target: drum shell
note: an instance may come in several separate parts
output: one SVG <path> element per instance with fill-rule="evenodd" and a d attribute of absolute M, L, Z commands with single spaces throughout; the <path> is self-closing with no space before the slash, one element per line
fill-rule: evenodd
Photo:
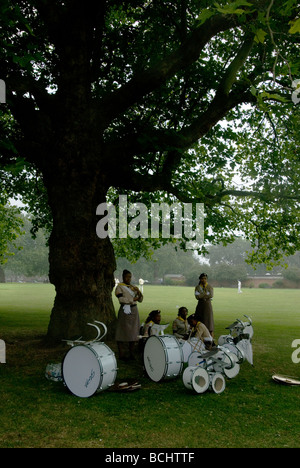
<path fill-rule="evenodd" d="M 204 393 L 209 388 L 210 382 L 209 375 L 206 370 L 198 366 L 189 366 L 184 370 L 183 375 L 183 382 L 185 387 L 199 394 Z"/>
<path fill-rule="evenodd" d="M 176 337 L 169 335 L 165 335 L 163 336 L 152 336 L 147 339 L 144 349 L 143 357 L 145 369 L 150 379 L 156 382 L 163 380 L 175 379 L 182 372 L 183 364 L 183 356 L 182 347 Z"/>
<path fill-rule="evenodd" d="M 107 389 L 114 384 L 117 373 L 117 364 L 115 356 L 113 352 L 105 343 L 98 342 L 76 345 L 67 352 L 62 363 L 62 374 L 64 382 L 70 392 L 79 397 L 86 398 L 103 391 Z"/>
<path fill-rule="evenodd" d="M 222 374 L 218 372 L 215 373 L 211 372 L 210 372 L 208 373 L 209 377 L 209 390 L 217 394 L 218 394 L 222 393 L 225 389 L 226 385 L 225 380 Z"/>
<path fill-rule="evenodd" d="M 186 363 L 188 362 L 188 359 L 193 350 L 191 343 L 187 341 L 180 340 L 179 342 L 182 347 L 183 357 L 183 362 Z"/>

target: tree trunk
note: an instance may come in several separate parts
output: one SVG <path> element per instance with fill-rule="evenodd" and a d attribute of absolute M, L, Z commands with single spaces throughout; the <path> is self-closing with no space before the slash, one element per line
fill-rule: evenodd
<path fill-rule="evenodd" d="M 53 220 L 53 230 L 50 237 L 49 244 L 50 282 L 55 285 L 56 295 L 48 329 L 47 342 L 57 342 L 63 339 L 75 339 L 81 337 L 88 339 L 95 337 L 95 330 L 86 324 L 95 320 L 103 321 L 108 329 L 108 339 L 113 336 L 116 318 L 112 300 L 112 291 L 114 284 L 115 258 L 113 248 L 109 239 L 99 239 L 96 234 L 96 211 L 97 205 L 105 200 L 105 193 L 103 189 L 101 199 L 97 200 L 96 187 L 99 181 L 99 173 L 85 174 L 80 170 L 76 170 L 73 166 L 72 170 L 56 172 L 57 177 L 45 177 L 45 183 L 48 191 L 49 203 L 52 210 Z"/>

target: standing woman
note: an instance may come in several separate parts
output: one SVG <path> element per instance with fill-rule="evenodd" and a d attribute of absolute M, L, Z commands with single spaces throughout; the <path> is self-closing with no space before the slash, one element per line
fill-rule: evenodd
<path fill-rule="evenodd" d="M 207 283 L 207 274 L 203 273 L 199 276 L 199 284 L 195 288 L 195 297 L 198 302 L 196 307 L 195 314 L 196 318 L 202 322 L 207 328 L 212 337 L 214 334 L 214 322 L 213 311 L 211 301 L 213 297 L 214 292 L 212 286 Z"/>
<path fill-rule="evenodd" d="M 134 348 L 139 339 L 140 327 L 140 320 L 137 306 L 137 302 L 143 302 L 143 296 L 139 289 L 131 283 L 132 274 L 127 270 L 123 270 L 123 282 L 118 284 L 115 290 L 115 294 L 119 301 L 120 305 L 115 338 L 118 344 L 119 356 L 120 360 L 126 360 L 124 347 L 128 345 L 130 359 L 134 359 Z"/>

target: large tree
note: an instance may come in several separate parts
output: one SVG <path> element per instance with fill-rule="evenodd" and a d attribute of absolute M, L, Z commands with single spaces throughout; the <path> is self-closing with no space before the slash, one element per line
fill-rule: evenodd
<path fill-rule="evenodd" d="M 205 0 L 131 0 L 80 1 L 76 0 L 1 0 L 0 69 L 7 88 L 7 105 L 1 104 L 1 126 L 6 132 L 1 139 L 1 164 L 4 171 L 15 163 L 30 165 L 42 179 L 51 213 L 53 226 L 50 238 L 50 280 L 56 287 L 56 296 L 48 331 L 49 341 L 85 334 L 87 322 L 99 318 L 110 326 L 115 319 L 111 296 L 115 266 L 114 250 L 109 238 L 101 239 L 96 236 L 97 206 L 105 200 L 109 190 L 116 195 L 133 193 L 136 201 L 163 200 L 204 203 L 207 240 L 231 240 L 236 229 L 246 232 L 246 237 L 260 240 L 254 255 L 261 261 L 280 245 L 283 251 L 298 248 L 299 221 L 297 217 L 299 161 L 295 146 L 299 122 L 295 103 L 292 99 L 292 81 L 299 76 L 299 63 L 296 59 L 299 22 L 296 9 L 297 1 L 256 0 L 212 3 Z M 238 174 L 245 185 L 237 190 L 233 176 Z M 281 175 L 281 168 L 287 160 L 290 168 Z"/>

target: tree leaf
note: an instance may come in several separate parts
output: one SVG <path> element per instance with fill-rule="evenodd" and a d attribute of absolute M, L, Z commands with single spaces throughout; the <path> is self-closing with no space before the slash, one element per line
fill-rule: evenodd
<path fill-rule="evenodd" d="M 289 22 L 290 25 L 291 23 L 291 27 L 289 31 L 290 34 L 295 34 L 300 32 L 300 18 L 296 20 L 294 20 Z"/>

